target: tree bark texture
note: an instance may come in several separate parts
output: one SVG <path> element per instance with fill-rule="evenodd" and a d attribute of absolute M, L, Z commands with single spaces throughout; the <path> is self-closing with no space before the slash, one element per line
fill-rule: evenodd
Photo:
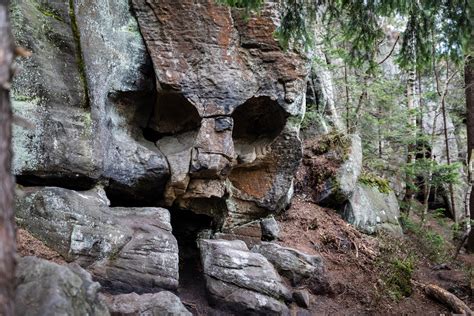
<path fill-rule="evenodd" d="M 471 157 L 472 153 L 474 149 L 474 58 L 471 56 L 467 58 L 465 65 L 465 80 L 466 88 L 465 92 L 466 98 L 466 105 L 467 119 L 466 123 L 467 127 L 468 147 L 468 161 L 471 165 L 471 161 L 474 157 Z M 474 229 L 471 228 L 470 234 L 468 238 L 467 247 L 468 252 L 474 253 Z M 471 190 L 471 194 L 469 204 L 470 212 L 470 216 L 471 220 L 474 219 L 474 190 Z M 469 169 L 469 184 L 472 185 L 473 183 L 472 167 L 470 164 Z"/>
<path fill-rule="evenodd" d="M 16 248 L 15 241 L 15 233 L 13 207 L 14 181 L 11 171 L 11 129 L 12 115 L 10 101 L 10 93 L 11 65 L 14 57 L 13 46 L 8 14 L 8 0 L 0 0 L 0 315 L 10 316 L 14 314 L 14 293 L 15 259 L 14 257 Z"/>

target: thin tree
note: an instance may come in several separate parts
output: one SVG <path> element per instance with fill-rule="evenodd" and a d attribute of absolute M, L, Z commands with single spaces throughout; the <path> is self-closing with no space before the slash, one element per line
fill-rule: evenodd
<path fill-rule="evenodd" d="M 16 250 L 15 239 L 15 233 L 13 207 L 14 181 L 11 171 L 11 130 L 12 116 L 9 91 L 10 87 L 11 71 L 11 65 L 14 57 L 13 44 L 9 21 L 8 10 L 9 0 L 0 0 L 0 315 L 4 315 L 9 316 L 14 314 L 14 290 L 15 262 L 14 255 Z"/>
<path fill-rule="evenodd" d="M 473 169 L 474 157 L 474 94 L 474 59 L 472 56 L 468 56 L 465 63 L 464 73 L 465 83 L 466 106 L 467 114 L 467 124 L 468 150 L 469 175 L 468 176 L 470 188 L 470 198 L 468 203 L 470 215 L 470 220 L 474 219 L 474 191 L 472 188 L 474 178 L 472 167 Z M 467 250 L 472 253 L 474 253 L 474 229 L 468 225 L 470 232 L 467 243 Z"/>

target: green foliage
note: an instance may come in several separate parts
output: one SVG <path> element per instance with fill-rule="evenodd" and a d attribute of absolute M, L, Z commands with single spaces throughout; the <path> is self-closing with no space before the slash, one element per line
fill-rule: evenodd
<path fill-rule="evenodd" d="M 76 17 L 74 9 L 74 0 L 69 0 L 69 14 L 71 21 L 71 27 L 73 35 L 74 40 L 76 45 L 76 60 L 81 80 L 83 84 L 85 93 L 85 98 L 84 107 L 89 107 L 89 93 L 86 76 L 84 60 L 83 59 L 80 38 L 80 33 L 78 28 L 77 23 Z"/>
<path fill-rule="evenodd" d="M 446 184 L 455 184 L 459 183 L 460 179 L 460 175 L 459 171 L 462 166 L 460 163 L 451 163 L 453 164 L 439 163 L 433 159 L 427 158 L 422 158 L 414 160 L 416 161 L 406 166 L 406 170 L 410 175 L 422 177 L 426 179 L 431 172 L 431 182 L 432 186 L 440 186 Z"/>
<path fill-rule="evenodd" d="M 410 296 L 413 292 L 411 281 L 415 267 L 415 259 L 412 257 L 405 258 L 396 258 L 389 262 L 387 269 L 387 273 L 384 280 L 389 292 L 393 299 L 400 300 L 401 298 Z"/>
<path fill-rule="evenodd" d="M 401 66 L 410 69 L 415 65 L 421 68 L 427 66 L 434 56 L 444 56 L 459 62 L 463 60 L 464 56 L 468 53 L 474 24 L 471 14 L 473 9 L 471 1 L 461 0 L 423 0 L 419 1 L 403 0 L 317 0 L 313 1 L 283 0 L 281 26 L 277 31 L 277 35 L 283 47 L 287 47 L 290 41 L 300 42 L 307 46 L 311 43 L 312 26 L 316 20 L 325 24 L 330 29 L 337 29 L 343 32 L 346 41 L 350 43 L 348 59 L 354 66 L 360 66 L 366 62 L 370 64 L 369 69 L 374 67 L 373 55 L 378 42 L 383 38 L 380 22 L 381 17 L 395 17 L 406 20 L 406 28 L 402 35 L 402 48 L 399 53 L 399 61 Z M 220 0 L 222 2 L 235 7 L 243 7 L 253 11 L 260 8 L 263 2 L 258 0 Z M 322 11 L 323 15 L 318 15 L 317 11 Z M 334 27 L 335 20 L 338 25 Z"/>
<path fill-rule="evenodd" d="M 260 10 L 264 4 L 264 0 L 217 0 L 217 3 L 224 4 L 233 7 L 237 8 L 244 9 L 245 15 L 245 17 L 248 17 L 252 12 L 256 12 Z"/>
<path fill-rule="evenodd" d="M 372 173 L 365 172 L 359 177 L 358 181 L 368 186 L 374 187 L 378 189 L 381 193 L 385 193 L 388 194 L 391 190 L 388 180 L 378 176 Z"/>
<path fill-rule="evenodd" d="M 404 238 L 395 238 L 390 235 L 382 234 L 378 236 L 380 243 L 380 254 L 376 262 L 377 270 L 380 276 L 380 281 L 383 291 L 383 296 L 388 296 L 394 300 L 397 301 L 405 297 L 409 296 L 413 293 L 413 289 L 411 280 L 417 264 L 418 259 L 416 255 L 413 254 L 413 250 Z"/>
<path fill-rule="evenodd" d="M 317 155 L 321 155 L 332 151 L 336 152 L 338 157 L 341 157 L 342 161 L 346 160 L 348 156 L 351 143 L 350 138 L 346 135 L 340 132 L 333 132 L 322 136 L 319 140 L 317 146 L 312 148 L 312 152 Z"/>
<path fill-rule="evenodd" d="M 418 246 L 426 257 L 433 262 L 437 263 L 441 263 L 446 261 L 449 257 L 449 245 L 447 241 L 441 235 L 434 231 L 417 223 L 413 222 L 408 216 L 402 215 L 401 222 L 403 227 L 405 231 L 412 234 L 416 237 L 416 241 L 418 242 Z"/>

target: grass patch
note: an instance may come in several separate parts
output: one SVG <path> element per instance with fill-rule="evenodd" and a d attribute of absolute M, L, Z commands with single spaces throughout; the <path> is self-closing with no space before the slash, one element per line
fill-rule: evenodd
<path fill-rule="evenodd" d="M 412 278 L 417 265 L 418 259 L 410 250 L 410 246 L 403 238 L 393 238 L 392 236 L 384 234 L 386 235 L 379 235 L 380 243 L 380 255 L 376 264 L 378 272 L 380 276 L 379 280 L 382 290 L 382 295 L 390 297 L 393 301 L 398 301 L 403 298 L 409 296 L 413 293 Z"/>
<path fill-rule="evenodd" d="M 423 255 L 431 261 L 435 263 L 442 263 L 448 261 L 450 257 L 450 250 L 452 247 L 448 241 L 441 235 L 425 226 L 421 226 L 419 223 L 415 223 L 412 219 L 402 215 L 401 220 L 402 226 L 405 232 L 412 235 L 417 246 L 421 251 Z"/>

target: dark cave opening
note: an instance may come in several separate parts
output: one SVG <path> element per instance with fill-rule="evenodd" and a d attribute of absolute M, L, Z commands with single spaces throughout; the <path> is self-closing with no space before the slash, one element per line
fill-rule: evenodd
<path fill-rule="evenodd" d="M 208 216 L 195 213 L 191 211 L 172 207 L 170 210 L 173 233 L 177 240 L 179 249 L 179 295 L 183 302 L 190 302 L 189 308 L 196 309 L 192 312 L 196 313 L 208 308 L 207 304 L 206 293 L 205 280 L 201 263 L 199 250 L 197 244 L 198 234 L 206 230 L 212 230 L 214 225 L 212 218 Z"/>
<path fill-rule="evenodd" d="M 36 175 L 29 174 L 15 175 L 16 183 L 22 186 L 28 187 L 39 186 L 48 186 L 64 188 L 69 190 L 84 191 L 92 189 L 97 184 L 97 180 L 83 175 L 75 174 L 66 174 L 59 173 L 55 174 L 49 174 L 44 176 L 35 174 Z"/>
<path fill-rule="evenodd" d="M 178 92 L 165 90 L 158 92 L 156 102 L 149 119 L 146 127 L 142 128 L 143 135 L 146 140 L 153 142 L 155 142 L 164 137 L 188 132 L 194 130 L 198 130 L 201 124 L 201 118 L 197 110 L 191 102 L 182 94 Z"/>
<path fill-rule="evenodd" d="M 234 121 L 233 136 L 234 140 L 243 140 L 247 142 L 252 142 L 261 139 L 272 140 L 280 134 L 286 124 L 287 114 L 277 102 L 267 97 L 253 97 L 237 108 L 232 115 Z"/>

